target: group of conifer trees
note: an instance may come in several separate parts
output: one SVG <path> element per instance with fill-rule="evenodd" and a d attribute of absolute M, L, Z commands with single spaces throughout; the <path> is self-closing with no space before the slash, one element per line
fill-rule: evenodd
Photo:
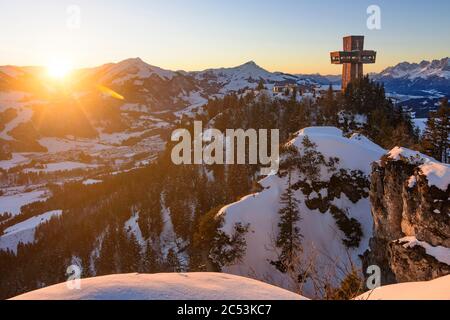
<path fill-rule="evenodd" d="M 450 134 L 450 110 L 447 99 L 444 99 L 440 105 L 439 110 L 431 112 L 428 120 L 426 124 L 426 128 L 421 142 L 422 152 L 435 158 L 435 159 L 444 163 L 450 163 L 449 132 Z"/>

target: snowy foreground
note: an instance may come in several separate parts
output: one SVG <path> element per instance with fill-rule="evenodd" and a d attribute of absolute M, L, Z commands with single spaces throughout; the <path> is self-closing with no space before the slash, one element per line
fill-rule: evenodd
<path fill-rule="evenodd" d="M 251 279 L 220 273 L 185 273 L 181 274 L 132 274 L 114 275 L 85 279 L 81 280 L 81 290 L 70 290 L 65 283 L 60 284 L 35 291 L 13 298 L 13 300 L 308 300 L 306 298 L 286 290 Z M 450 275 L 430 282 L 405 283 L 382 287 L 362 295 L 354 300 L 450 300 Z"/>
<path fill-rule="evenodd" d="M 381 287 L 360 296 L 355 300 L 450 300 L 450 276 L 446 276 L 441 278 L 426 282 L 403 283 Z"/>
<path fill-rule="evenodd" d="M 81 290 L 69 290 L 68 286 L 64 283 L 28 293 L 14 298 L 18 300 L 273 300 L 305 300 L 302 296 L 277 287 L 254 280 L 221 273 L 186 273 L 182 274 L 132 274 L 114 275 L 85 279 L 81 280 Z"/>

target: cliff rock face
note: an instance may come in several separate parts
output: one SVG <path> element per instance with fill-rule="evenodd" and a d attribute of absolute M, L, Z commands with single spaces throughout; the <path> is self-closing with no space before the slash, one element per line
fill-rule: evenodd
<path fill-rule="evenodd" d="M 414 281 L 424 281 L 450 274 L 450 208 L 449 194 L 450 166 L 440 163 L 433 159 L 407 149 L 395 148 L 386 156 L 379 161 L 373 164 L 370 195 L 374 225 L 374 235 L 370 243 L 370 251 L 365 254 L 365 265 L 375 264 L 381 267 L 383 274 L 383 283 Z"/>

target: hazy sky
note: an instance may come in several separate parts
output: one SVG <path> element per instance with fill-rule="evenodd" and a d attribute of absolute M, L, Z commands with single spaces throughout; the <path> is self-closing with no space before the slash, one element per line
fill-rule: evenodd
<path fill-rule="evenodd" d="M 198 70 L 211 67 L 234 66 L 252 60 L 268 70 L 295 73 L 340 73 L 340 67 L 331 65 L 329 61 L 329 51 L 342 49 L 342 36 L 349 34 L 366 34 L 366 48 L 378 50 L 378 63 L 365 69 L 369 71 L 377 71 L 385 67 L 405 60 L 418 61 L 450 56 L 450 1 L 443 0 L 269 0 L 72 0 L 0 0 L 0 65 L 45 65 L 54 59 L 69 59 L 75 67 L 93 66 L 137 56 L 151 64 L 170 69 Z M 368 16 L 366 10 L 371 3 L 381 7 L 381 30 L 369 30 L 366 25 Z M 75 21 L 67 10 L 70 5 L 77 5 L 81 10 L 80 26 L 68 23 Z"/>

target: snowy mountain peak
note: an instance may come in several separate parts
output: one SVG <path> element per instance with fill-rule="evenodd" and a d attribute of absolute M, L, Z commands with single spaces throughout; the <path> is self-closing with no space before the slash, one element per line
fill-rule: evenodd
<path fill-rule="evenodd" d="M 425 60 L 419 63 L 415 63 L 403 62 L 396 65 L 397 66 L 390 67 L 381 72 L 380 75 L 382 77 L 390 77 L 395 79 L 402 78 L 413 80 L 419 78 L 426 79 L 434 76 L 436 77 L 450 79 L 450 61 L 448 57 L 440 60 L 426 61 Z"/>
<path fill-rule="evenodd" d="M 234 70 L 245 73 L 251 76 L 258 78 L 266 78 L 275 75 L 283 74 L 281 73 L 272 73 L 260 66 L 255 62 L 254 61 L 250 61 L 246 63 L 231 69 L 232 70 Z"/>
<path fill-rule="evenodd" d="M 133 58 L 127 59 L 115 64 L 112 64 L 108 66 L 104 76 L 102 77 L 102 81 L 111 81 L 115 84 L 122 84 L 128 80 L 137 79 L 144 79 L 149 78 L 155 75 L 159 77 L 164 80 L 169 80 L 173 78 L 174 72 L 167 70 L 148 64 L 138 57 L 139 58 Z"/>
<path fill-rule="evenodd" d="M 295 76 L 276 72 L 270 72 L 261 67 L 253 61 L 250 61 L 238 66 L 229 68 L 209 69 L 204 71 L 191 73 L 196 79 L 216 84 L 222 88 L 220 93 L 225 93 L 231 91 L 236 91 L 247 88 L 255 88 L 260 80 L 263 80 L 266 85 L 266 87 L 270 89 L 271 85 L 288 82 L 292 83 L 296 83 L 301 80 L 300 78 Z"/>
<path fill-rule="evenodd" d="M 252 60 L 253 61 L 249 61 L 240 66 L 242 68 L 249 68 L 264 69 L 262 68 Z"/>
<path fill-rule="evenodd" d="M 140 57 L 135 57 L 137 58 L 129 58 L 122 61 L 117 64 L 137 65 L 141 65 L 143 64 L 145 65 L 149 65 L 143 61 Z"/>

